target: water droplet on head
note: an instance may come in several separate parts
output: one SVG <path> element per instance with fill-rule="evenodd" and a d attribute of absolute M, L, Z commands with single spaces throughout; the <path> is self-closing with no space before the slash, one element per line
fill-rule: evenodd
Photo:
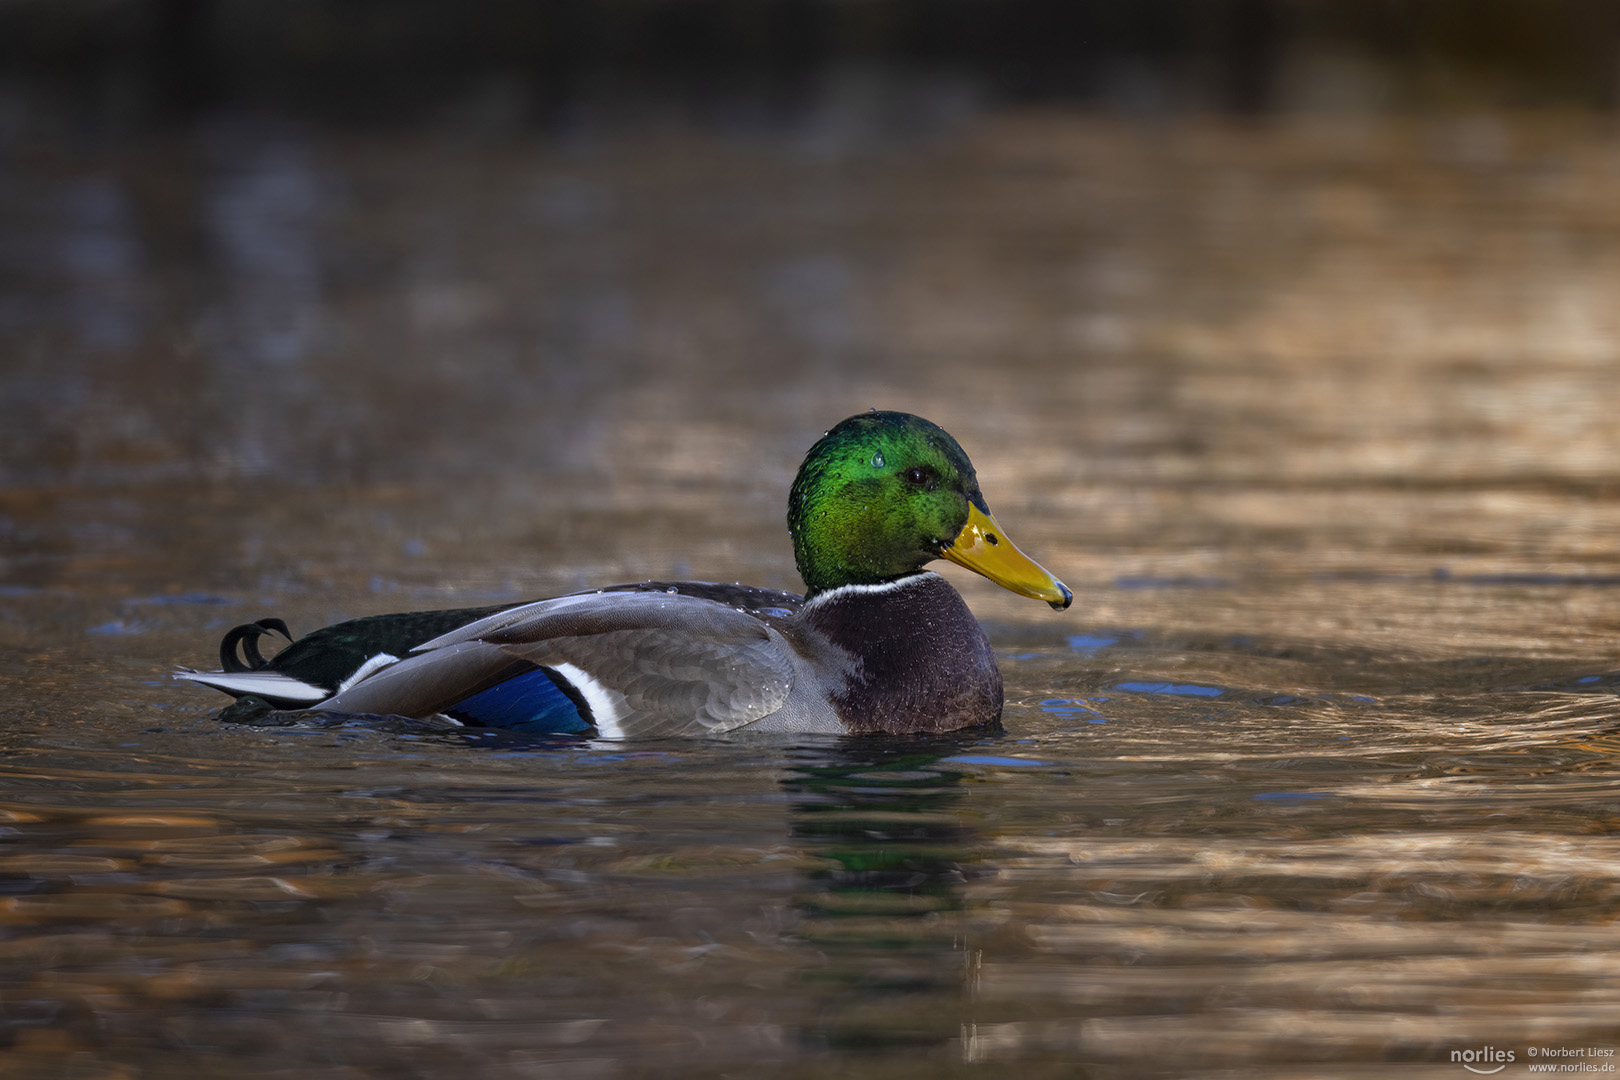
<path fill-rule="evenodd" d="M 672 594 L 676 594 L 680 591 L 675 587 L 669 587 L 665 589 L 666 593 Z"/>
<path fill-rule="evenodd" d="M 881 452 L 875 452 L 871 460 L 871 466 L 874 468 L 882 468 L 885 464 L 885 460 Z"/>

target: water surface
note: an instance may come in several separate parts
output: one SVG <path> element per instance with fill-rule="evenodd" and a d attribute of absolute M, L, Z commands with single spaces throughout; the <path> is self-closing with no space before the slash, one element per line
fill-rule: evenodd
<path fill-rule="evenodd" d="M 1129 125 L 1065 115 L 1004 114 L 907 143 L 669 132 L 487 142 L 449 132 L 341 138 L 242 119 L 134 146 L 11 141 L 4 157 L 0 534 L 0 1008 L 7 1073 L 48 1076 L 783 1075 L 1464 1075 L 1453 1051 L 1572 1048 L 1620 1046 L 1617 530 L 1620 143 L 1581 117 Z M 231 624 L 278 613 L 301 631 L 344 617 L 680 575 L 797 588 L 782 517 L 792 469 L 822 429 L 867 406 L 917 410 L 960 437 L 1004 526 L 1077 592 L 1064 614 L 948 570 L 990 630 L 1007 682 L 1004 728 L 940 739 L 539 742 L 345 726 L 262 730 L 216 724 L 213 696 L 167 679 L 172 664 L 208 665 Z"/>

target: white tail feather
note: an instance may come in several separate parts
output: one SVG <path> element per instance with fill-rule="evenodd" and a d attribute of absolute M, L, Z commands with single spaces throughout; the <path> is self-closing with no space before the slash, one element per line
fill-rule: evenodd
<path fill-rule="evenodd" d="M 325 689 L 282 674 L 270 672 L 201 672 L 181 669 L 173 673 L 175 677 L 199 683 L 233 694 L 252 694 L 266 698 L 302 703 L 315 703 L 331 695 Z"/>

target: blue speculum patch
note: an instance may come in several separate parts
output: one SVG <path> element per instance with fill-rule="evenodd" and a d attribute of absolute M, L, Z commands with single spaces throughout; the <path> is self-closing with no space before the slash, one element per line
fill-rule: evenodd
<path fill-rule="evenodd" d="M 557 688 L 544 671 L 537 669 L 508 680 L 466 699 L 445 713 L 467 724 L 536 733 L 581 733 L 593 730 L 591 725 L 583 719 L 573 702 Z"/>

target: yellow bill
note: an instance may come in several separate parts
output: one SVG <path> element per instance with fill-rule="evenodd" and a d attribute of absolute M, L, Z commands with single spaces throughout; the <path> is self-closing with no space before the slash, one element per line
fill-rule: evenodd
<path fill-rule="evenodd" d="M 1072 601 L 1072 593 L 1064 584 L 1018 549 L 1006 536 L 991 514 L 970 503 L 968 521 L 942 554 L 945 558 L 979 574 L 1014 593 L 1045 601 L 1056 610 L 1066 609 Z"/>

